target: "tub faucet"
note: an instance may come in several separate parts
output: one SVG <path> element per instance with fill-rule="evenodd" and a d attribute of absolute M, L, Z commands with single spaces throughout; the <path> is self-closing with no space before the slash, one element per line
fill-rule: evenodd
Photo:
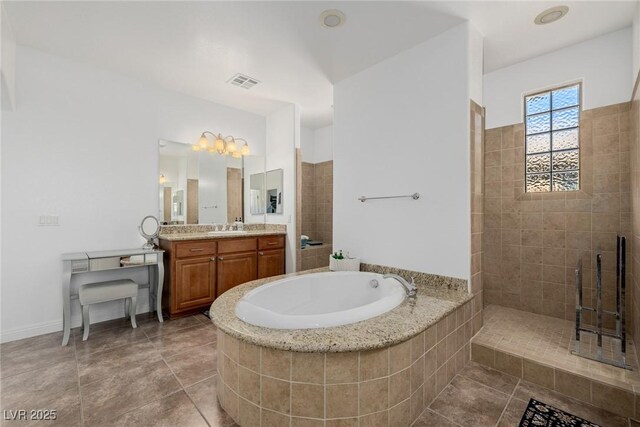
<path fill-rule="evenodd" d="M 407 282 L 404 278 L 396 274 L 391 273 L 383 275 L 383 279 L 391 278 L 396 279 L 404 288 L 406 292 L 408 297 L 411 298 L 415 297 L 417 293 L 417 288 L 413 277 L 411 277 L 411 283 Z"/>

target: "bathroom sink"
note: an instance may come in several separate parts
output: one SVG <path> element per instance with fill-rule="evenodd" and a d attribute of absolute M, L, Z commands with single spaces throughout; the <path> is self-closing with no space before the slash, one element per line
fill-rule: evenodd
<path fill-rule="evenodd" d="M 222 236 L 239 235 L 243 235 L 247 234 L 247 231 L 227 230 L 223 231 L 211 231 L 207 233 L 208 235 L 215 236 Z"/>

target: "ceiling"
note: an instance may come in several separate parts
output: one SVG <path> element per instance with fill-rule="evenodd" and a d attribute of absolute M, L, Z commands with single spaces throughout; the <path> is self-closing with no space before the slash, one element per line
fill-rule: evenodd
<path fill-rule="evenodd" d="M 540 11 L 557 4 L 541 1 L 513 1 L 507 2 L 461 1 L 405 2 L 401 1 L 195 2 L 141 2 L 113 1 L 109 2 L 3 1 L 17 43 L 117 72 L 178 92 L 264 115 L 268 114 L 289 101 L 300 105 L 304 127 L 317 128 L 332 123 L 333 84 L 372 65 L 424 41 L 466 20 L 470 20 L 485 37 L 485 73 L 550 51 L 630 25 L 636 1 L 598 1 L 562 2 L 570 7 L 570 13 L 558 22 L 544 26 L 533 25 L 533 19 Z M 318 18 L 322 10 L 337 8 L 346 14 L 346 24 L 329 30 L 321 26 Z M 226 83 L 237 72 L 259 79 L 259 84 L 248 90 Z"/>

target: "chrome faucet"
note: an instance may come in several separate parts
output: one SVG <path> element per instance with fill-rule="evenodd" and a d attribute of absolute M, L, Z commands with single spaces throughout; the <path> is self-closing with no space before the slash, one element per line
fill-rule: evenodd
<path fill-rule="evenodd" d="M 408 297 L 411 298 L 415 297 L 417 293 L 417 288 L 413 277 L 411 277 L 411 283 L 407 282 L 404 278 L 399 275 L 391 273 L 383 275 L 383 279 L 391 278 L 396 279 L 402 285 L 406 292 Z"/>

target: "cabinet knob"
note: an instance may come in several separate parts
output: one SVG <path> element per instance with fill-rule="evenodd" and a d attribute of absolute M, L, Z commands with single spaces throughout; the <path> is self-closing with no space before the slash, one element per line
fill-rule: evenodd
<path fill-rule="evenodd" d="M 265 254 L 263 252 L 259 252 L 259 255 L 262 256 Z"/>
<path fill-rule="evenodd" d="M 219 257 L 218 260 L 222 261 L 225 259 L 223 257 Z"/>
<path fill-rule="evenodd" d="M 211 257 L 210 260 L 211 261 L 216 261 L 216 258 L 215 257 Z"/>

